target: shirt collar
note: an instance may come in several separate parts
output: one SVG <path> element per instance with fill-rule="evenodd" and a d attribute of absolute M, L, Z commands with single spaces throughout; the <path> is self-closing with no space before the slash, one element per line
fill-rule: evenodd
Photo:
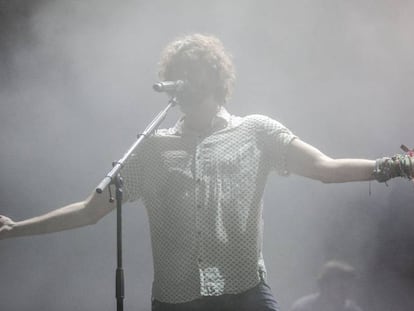
<path fill-rule="evenodd" d="M 218 131 L 223 129 L 227 127 L 230 122 L 231 115 L 229 113 L 223 106 L 219 106 L 219 108 L 217 112 L 212 121 L 211 127 L 206 131 L 210 133 Z M 186 116 L 184 116 L 179 119 L 175 125 L 171 130 L 171 134 L 177 135 L 181 135 L 184 133 L 191 133 L 202 134 L 195 131 L 186 127 L 184 123 L 185 117 Z"/>

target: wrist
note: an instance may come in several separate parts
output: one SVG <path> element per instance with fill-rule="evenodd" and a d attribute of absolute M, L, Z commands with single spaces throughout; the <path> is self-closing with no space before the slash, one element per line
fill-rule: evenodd
<path fill-rule="evenodd" d="M 412 179 L 414 174 L 413 169 L 413 158 L 410 154 L 402 155 L 398 154 L 392 157 L 386 157 L 378 159 L 376 161 L 374 170 L 372 174 L 374 179 L 380 182 L 385 182 L 393 178 L 397 177 L 401 177 L 409 179 Z"/>

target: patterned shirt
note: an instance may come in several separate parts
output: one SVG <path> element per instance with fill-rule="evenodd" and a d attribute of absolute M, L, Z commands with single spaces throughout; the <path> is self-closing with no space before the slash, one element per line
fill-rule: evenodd
<path fill-rule="evenodd" d="M 265 268 L 262 256 L 262 238 L 263 234 L 262 213 L 262 198 L 267 177 L 270 170 L 275 170 L 282 175 L 287 175 L 286 162 L 286 147 L 295 137 L 289 130 L 276 121 L 262 115 L 252 115 L 241 118 L 231 115 L 222 107 L 215 117 L 210 131 L 205 133 L 195 132 L 186 127 L 183 118 L 173 128 L 159 130 L 136 149 L 122 170 L 125 186 L 125 194 L 128 201 L 143 200 L 149 219 L 154 266 L 153 298 L 163 302 L 174 303 L 186 302 L 205 296 L 240 293 L 256 285 L 265 278 Z"/>

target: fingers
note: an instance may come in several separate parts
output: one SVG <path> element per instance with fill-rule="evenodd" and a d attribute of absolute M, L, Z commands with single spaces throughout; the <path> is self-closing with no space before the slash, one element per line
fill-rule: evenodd
<path fill-rule="evenodd" d="M 8 237 L 12 229 L 13 229 L 14 223 L 11 219 L 5 216 L 1 216 L 0 214 L 0 240 L 1 240 Z"/>
<path fill-rule="evenodd" d="M 9 222 L 13 221 L 8 217 L 1 215 L 0 216 L 0 224 L 8 222 Z"/>
<path fill-rule="evenodd" d="M 0 228 L 0 233 L 6 232 L 11 230 L 13 228 L 10 226 L 6 225 L 2 225 Z"/>
<path fill-rule="evenodd" d="M 13 220 L 8 217 L 0 215 L 0 229 L 1 229 L 8 226 L 13 224 Z"/>

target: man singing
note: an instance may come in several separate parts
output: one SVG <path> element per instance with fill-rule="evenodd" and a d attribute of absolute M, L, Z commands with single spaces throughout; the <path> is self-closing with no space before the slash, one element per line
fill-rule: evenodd
<path fill-rule="evenodd" d="M 177 96 L 183 116 L 173 128 L 159 130 L 138 147 L 121 171 L 125 185 L 125 196 L 128 201 L 143 200 L 148 213 L 154 262 L 153 311 L 214 310 L 278 310 L 278 306 L 266 282 L 266 271 L 262 254 L 262 196 L 269 172 L 275 171 L 280 175 L 296 174 L 327 183 L 375 180 L 383 182 L 395 177 L 413 178 L 413 156 L 401 155 L 376 160 L 354 159 L 333 159 L 301 140 L 279 122 L 262 115 L 239 117 L 230 114 L 225 107 L 230 96 L 235 78 L 234 68 L 230 56 L 216 36 L 194 34 L 182 37 L 168 44 L 161 56 L 159 74 L 161 81 L 186 81 L 185 86 Z M 17 222 L 4 216 L 0 218 L 0 238 L 5 238 L 59 231 L 95 223 L 115 207 L 108 200 L 108 190 L 101 194 L 93 193 L 85 200 L 60 208 L 41 216 Z"/>

